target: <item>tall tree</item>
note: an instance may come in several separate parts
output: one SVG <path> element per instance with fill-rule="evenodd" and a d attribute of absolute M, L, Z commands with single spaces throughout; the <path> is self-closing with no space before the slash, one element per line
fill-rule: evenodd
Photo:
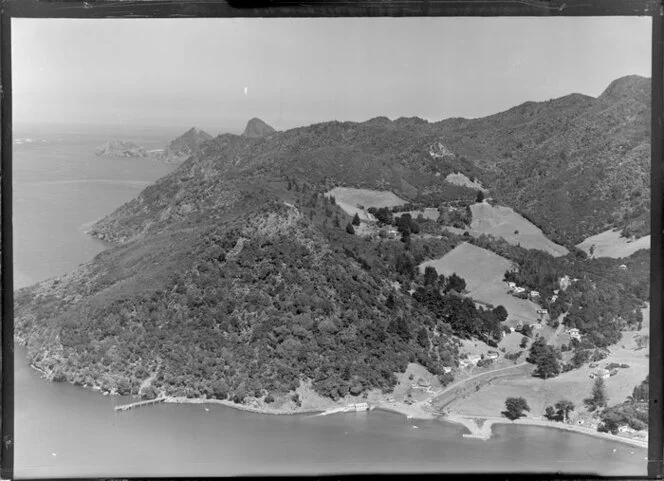
<path fill-rule="evenodd" d="M 601 407 L 605 407 L 607 405 L 608 399 L 604 380 L 601 376 L 597 376 L 595 379 L 590 397 L 583 400 L 590 411 L 593 411 Z"/>
<path fill-rule="evenodd" d="M 346 227 L 346 232 L 349 234 L 354 234 L 355 232 L 355 231 L 352 224 L 349 222 Z"/>
<path fill-rule="evenodd" d="M 435 285 L 435 284 L 438 279 L 438 275 L 436 269 L 432 266 L 426 266 L 424 273 L 424 284 L 427 285 Z"/>
<path fill-rule="evenodd" d="M 359 226 L 360 224 L 360 219 L 358 213 L 355 213 L 354 218 L 353 216 L 352 224 L 355 226 Z"/>
<path fill-rule="evenodd" d="M 569 413 L 575 409 L 574 403 L 568 400 L 564 399 L 559 401 L 555 404 L 555 408 L 560 418 L 565 421 L 569 421 Z"/>
<path fill-rule="evenodd" d="M 478 191 L 476 197 L 476 202 L 479 203 L 483 202 L 484 198 L 485 198 L 484 193 L 483 191 L 479 190 Z"/>
<path fill-rule="evenodd" d="M 508 419 L 513 420 L 517 419 L 523 416 L 524 411 L 530 411 L 529 407 L 526 400 L 522 397 L 508 397 L 505 402 L 506 409 L 503 413 Z"/>

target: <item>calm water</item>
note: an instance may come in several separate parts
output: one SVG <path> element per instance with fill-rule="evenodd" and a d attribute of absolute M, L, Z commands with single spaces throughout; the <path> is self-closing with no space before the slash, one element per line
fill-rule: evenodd
<path fill-rule="evenodd" d="M 103 396 L 74 386 L 44 382 L 25 362 L 25 350 L 17 347 L 15 382 L 15 477 L 205 476 L 210 475 L 423 471 L 557 471 L 599 473 L 610 475 L 646 475 L 646 450 L 576 434 L 546 428 L 502 425 L 494 427 L 494 436 L 489 442 L 462 438 L 464 428 L 436 421 L 413 421 L 396 414 L 380 412 L 345 414 L 327 417 L 258 415 L 215 405 L 160 405 L 116 414 L 112 408 L 127 399 Z M 103 244 L 83 235 L 84 227 L 138 194 L 146 182 L 150 182 L 170 171 L 173 167 L 146 159 L 99 159 L 92 154 L 94 148 L 110 138 L 104 135 L 50 135 L 48 142 L 15 145 L 15 281 L 18 287 L 67 272 L 105 248 Z M 175 135 L 149 132 L 133 137 L 126 134 L 112 137 L 139 142 L 148 149 L 160 148 Z"/>

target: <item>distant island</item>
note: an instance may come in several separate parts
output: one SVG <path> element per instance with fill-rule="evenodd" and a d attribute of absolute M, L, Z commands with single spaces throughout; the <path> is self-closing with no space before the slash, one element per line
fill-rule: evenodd
<path fill-rule="evenodd" d="M 148 152 L 142 147 L 137 144 L 127 141 L 112 140 L 95 149 L 95 155 L 102 157 L 121 157 L 126 158 L 130 157 L 135 158 L 143 158 L 148 157 Z"/>

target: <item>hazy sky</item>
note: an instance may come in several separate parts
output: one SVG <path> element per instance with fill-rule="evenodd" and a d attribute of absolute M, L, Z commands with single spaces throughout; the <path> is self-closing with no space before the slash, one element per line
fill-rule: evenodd
<path fill-rule="evenodd" d="M 650 77 L 650 18 L 607 17 L 603 18 L 395 18 L 263 19 L 124 19 L 84 20 L 62 19 L 14 19 L 12 24 L 14 121 L 18 124 L 34 122 L 198 126 L 215 133 L 227 129 L 241 130 L 248 119 L 257 116 L 279 129 L 331 120 L 365 120 L 382 114 L 388 117 L 417 116 L 431 120 L 453 117 L 477 117 L 495 113 L 529 100 L 546 100 L 574 92 L 598 96 L 613 79 L 632 73 Z"/>

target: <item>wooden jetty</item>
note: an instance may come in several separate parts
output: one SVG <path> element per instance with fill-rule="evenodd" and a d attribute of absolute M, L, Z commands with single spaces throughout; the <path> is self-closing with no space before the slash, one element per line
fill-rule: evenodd
<path fill-rule="evenodd" d="M 116 411 L 124 411 L 139 407 L 157 404 L 165 401 L 165 397 L 156 398 L 151 400 L 138 401 L 133 403 L 123 405 L 115 406 L 114 409 Z"/>

